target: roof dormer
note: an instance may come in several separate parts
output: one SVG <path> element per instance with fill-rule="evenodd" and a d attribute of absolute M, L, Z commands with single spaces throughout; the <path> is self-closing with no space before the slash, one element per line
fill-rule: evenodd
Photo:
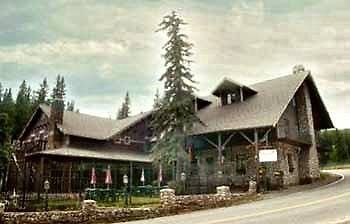
<path fill-rule="evenodd" d="M 222 106 L 230 104 L 237 102 L 242 102 L 251 96 L 257 94 L 257 91 L 247 86 L 241 84 L 235 81 L 231 80 L 227 78 L 224 78 L 222 82 L 216 87 L 212 93 L 214 95 L 220 98 Z"/>

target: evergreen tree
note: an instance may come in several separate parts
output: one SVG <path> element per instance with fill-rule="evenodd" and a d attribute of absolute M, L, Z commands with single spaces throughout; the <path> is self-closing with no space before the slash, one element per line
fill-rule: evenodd
<path fill-rule="evenodd" d="M 122 104 L 121 108 L 118 111 L 117 118 L 118 120 L 126 118 L 130 116 L 130 106 L 131 104 L 130 100 L 129 93 L 127 92 L 123 103 Z"/>
<path fill-rule="evenodd" d="M 25 80 L 20 84 L 19 91 L 18 91 L 15 104 L 15 113 L 14 118 L 16 122 L 14 127 L 13 138 L 17 138 L 23 129 L 25 125 L 29 119 L 32 113 L 32 107 L 33 109 L 31 98 L 31 90 L 29 86 L 27 84 Z"/>
<path fill-rule="evenodd" d="M 64 77 L 59 75 L 58 75 L 56 79 L 56 83 L 54 88 L 53 88 L 51 96 L 51 101 L 53 101 L 55 99 L 64 99 L 65 95 L 66 95 L 65 82 Z"/>
<path fill-rule="evenodd" d="M 10 152 L 11 147 L 10 146 L 10 127 L 8 114 L 4 113 L 0 113 L 0 193 L 3 187 L 4 183 L 4 181 L 6 176 Z"/>
<path fill-rule="evenodd" d="M 164 81 L 164 97 L 159 109 L 155 112 L 152 124 L 155 136 L 158 137 L 157 142 L 153 148 L 153 158 L 155 162 L 160 161 L 167 164 L 171 162 L 173 165 L 177 164 L 177 172 L 176 179 L 178 180 L 180 169 L 184 161 L 188 158 L 185 151 L 185 144 L 186 134 L 192 127 L 193 123 L 199 121 L 195 114 L 193 102 L 195 90 L 193 76 L 190 67 L 192 61 L 188 58 L 191 56 L 192 43 L 187 42 L 187 36 L 181 32 L 181 27 L 186 24 L 183 19 L 178 16 L 174 11 L 169 15 L 165 16 L 159 26 L 158 31 L 163 31 L 167 33 L 168 40 L 163 47 L 165 51 L 164 55 L 166 70 L 164 74 L 160 77 L 160 81 Z"/>
<path fill-rule="evenodd" d="M 156 110 L 160 108 L 161 104 L 161 99 L 159 91 L 159 89 L 157 89 L 156 92 L 154 100 L 153 109 Z"/>
<path fill-rule="evenodd" d="M 49 100 L 47 98 L 49 89 L 47 81 L 47 77 L 46 79 L 45 77 L 40 85 L 40 87 L 35 93 L 35 97 L 34 102 L 35 106 L 39 105 L 40 104 L 48 104 L 49 102 Z"/>
<path fill-rule="evenodd" d="M 3 98 L 3 88 L 1 82 L 0 83 L 0 105 L 1 107 L 1 103 Z"/>
<path fill-rule="evenodd" d="M 74 112 L 75 104 L 74 100 L 70 101 L 67 103 L 67 111 L 71 111 Z"/>

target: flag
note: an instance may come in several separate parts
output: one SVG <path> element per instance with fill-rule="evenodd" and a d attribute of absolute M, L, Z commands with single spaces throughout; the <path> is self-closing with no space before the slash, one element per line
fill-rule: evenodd
<path fill-rule="evenodd" d="M 106 171 L 105 185 L 106 184 L 107 184 L 108 188 L 111 183 L 112 185 L 112 181 L 111 172 L 110 165 L 108 165 L 108 167 Z"/>
<path fill-rule="evenodd" d="M 144 168 L 142 168 L 142 172 L 141 175 L 140 180 L 143 184 L 144 186 L 145 182 L 145 177 L 144 172 Z"/>
<path fill-rule="evenodd" d="M 91 173 L 91 179 L 90 184 L 93 185 L 94 189 L 95 188 L 96 182 L 96 174 L 95 169 L 93 166 Z"/>
<path fill-rule="evenodd" d="M 162 166 L 160 163 L 159 168 L 159 172 L 158 176 L 159 186 L 163 180 L 162 173 Z"/>

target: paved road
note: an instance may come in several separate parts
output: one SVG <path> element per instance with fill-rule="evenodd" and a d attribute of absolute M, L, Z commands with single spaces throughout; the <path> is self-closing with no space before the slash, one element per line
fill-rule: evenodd
<path fill-rule="evenodd" d="M 264 224 L 330 224 L 341 223 L 345 220 L 350 220 L 350 170 L 333 171 L 344 175 L 345 179 L 339 183 L 310 190 L 284 195 L 272 196 L 272 198 L 247 204 L 225 208 L 214 209 L 173 216 L 130 222 L 127 224 L 234 224 L 232 223 L 249 224 L 255 223 Z"/>

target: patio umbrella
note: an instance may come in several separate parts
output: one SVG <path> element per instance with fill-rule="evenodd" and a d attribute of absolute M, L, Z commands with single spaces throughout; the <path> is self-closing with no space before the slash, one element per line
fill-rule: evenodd
<path fill-rule="evenodd" d="M 144 185 L 145 185 L 145 181 L 144 168 L 142 168 L 142 172 L 141 175 L 140 180 L 143 184 Z"/>
<path fill-rule="evenodd" d="M 159 168 L 159 172 L 158 176 L 159 186 L 160 187 L 162 180 L 163 182 L 162 173 L 162 167 L 160 163 Z"/>
<path fill-rule="evenodd" d="M 96 174 L 95 169 L 93 166 L 91 173 L 91 179 L 90 184 L 93 185 L 93 188 L 96 188 Z"/>
<path fill-rule="evenodd" d="M 112 179 L 110 165 L 108 165 L 108 167 L 106 171 L 106 173 L 105 184 L 106 184 L 108 189 L 109 189 L 109 185 L 112 184 Z"/>
<path fill-rule="evenodd" d="M 191 161 L 193 161 L 194 157 L 193 152 L 193 147 L 191 144 L 188 149 L 189 159 Z"/>

